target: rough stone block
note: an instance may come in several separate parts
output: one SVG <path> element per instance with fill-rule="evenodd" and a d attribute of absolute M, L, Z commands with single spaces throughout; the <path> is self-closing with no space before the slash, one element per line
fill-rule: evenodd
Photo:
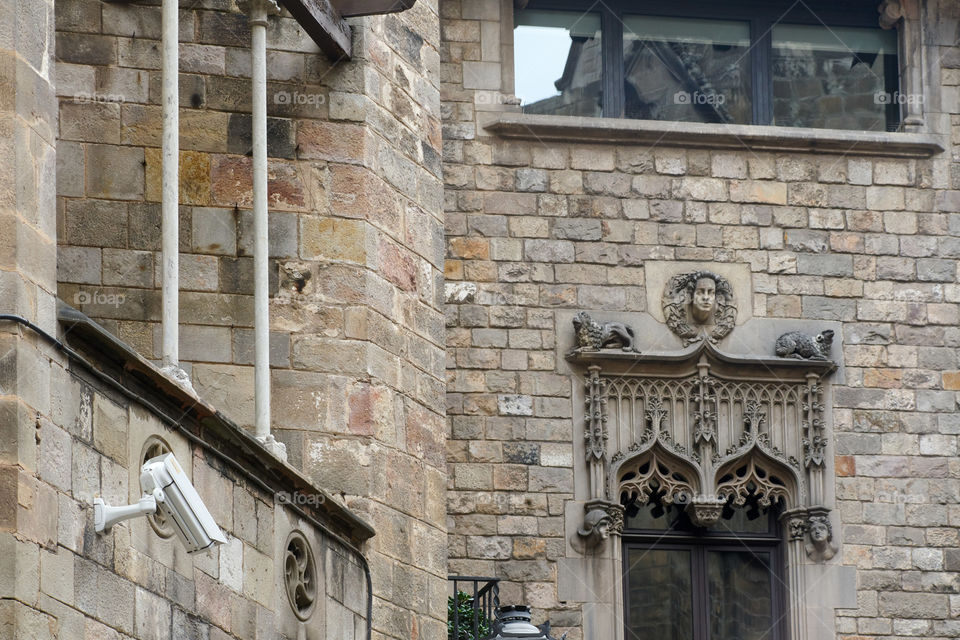
<path fill-rule="evenodd" d="M 126 408 L 111 401 L 99 394 L 95 394 L 93 401 L 93 441 L 97 450 L 121 464 L 125 464 L 127 451 L 127 424 L 128 418 Z"/>
<path fill-rule="evenodd" d="M 92 284 L 96 285 L 101 283 L 101 249 L 93 247 L 80 247 L 60 246 L 57 253 L 57 281 L 84 284 Z"/>
<path fill-rule="evenodd" d="M 237 251 L 237 218 L 233 210 L 227 209 L 205 208 L 197 207 L 192 210 L 191 220 L 192 224 L 192 232 L 191 237 L 193 250 L 200 253 L 219 255 L 235 255 Z"/>
<path fill-rule="evenodd" d="M 140 148 L 92 144 L 87 146 L 86 181 L 86 193 L 89 197 L 122 200 L 140 200 L 144 194 L 144 150 Z"/>
<path fill-rule="evenodd" d="M 758 181 L 737 181 L 730 181 L 730 199 L 735 202 L 778 204 L 783 205 L 787 204 L 787 189 L 785 184 L 781 183 Z"/>
<path fill-rule="evenodd" d="M 143 287 L 152 287 L 154 282 L 154 264 L 155 257 L 152 252 L 121 249 L 114 249 L 104 248 L 103 253 L 103 284 L 116 286 Z"/>
<path fill-rule="evenodd" d="M 97 247 L 126 247 L 127 205 L 121 202 L 85 199 L 67 201 L 65 214 L 66 240 L 70 245 L 81 245 Z"/>
<path fill-rule="evenodd" d="M 561 262 L 573 262 L 575 257 L 574 247 L 572 242 L 557 240 L 548 240 L 530 239 L 524 241 L 524 251 L 526 259 L 530 261 L 554 263 Z"/>
<path fill-rule="evenodd" d="M 501 395 L 498 399 L 498 408 L 500 415 L 525 416 L 533 416 L 533 399 L 531 396 L 519 395 Z"/>

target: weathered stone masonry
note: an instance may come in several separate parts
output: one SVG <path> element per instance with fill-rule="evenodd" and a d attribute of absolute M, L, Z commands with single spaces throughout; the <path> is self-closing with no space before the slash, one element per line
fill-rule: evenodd
<path fill-rule="evenodd" d="M 324 56 L 287 12 L 270 20 L 268 31 L 268 80 L 273 431 L 287 446 L 290 462 L 369 520 L 378 533 L 364 548 L 374 573 L 374 637 L 443 637 L 446 562 L 442 286 L 443 241 L 439 89 L 439 24 L 436 2 L 422 1 L 402 14 L 350 20 L 354 32 L 353 61 L 333 63 Z M 48 286 L 150 359 L 159 357 L 160 271 L 160 14 L 158 5 L 63 1 L 56 5 L 56 60 L 49 62 L 59 106 L 60 128 L 57 182 L 57 285 Z M 230 3 L 200 1 L 181 6 L 181 355 L 199 395 L 247 428 L 253 421 L 252 243 L 250 133 L 250 36 L 246 18 Z"/>
<path fill-rule="evenodd" d="M 833 345 L 845 364 L 845 383 L 834 388 L 835 469 L 843 563 L 857 568 L 857 608 L 837 610 L 836 629 L 843 638 L 958 637 L 960 496 L 956 412 L 958 391 L 960 212 L 960 54 L 955 31 L 960 15 L 956 3 L 930 2 L 923 4 L 925 123 L 947 151 L 928 159 L 856 156 L 840 151 L 820 153 L 712 150 L 658 145 L 604 144 L 506 139 L 484 128 L 503 112 L 512 110 L 512 2 L 441 2 L 447 274 L 451 295 L 447 309 L 450 568 L 453 573 L 490 574 L 504 579 L 502 601 L 525 601 L 575 638 L 589 638 L 590 614 L 577 602 L 559 600 L 557 567 L 573 531 L 563 523 L 564 503 L 574 498 L 573 437 L 583 425 L 575 424 L 572 390 L 584 382 L 568 374 L 557 344 L 575 310 L 586 309 L 595 317 L 623 320 L 648 314 L 662 291 L 647 291 L 648 267 L 666 259 L 698 265 L 749 265 L 754 317 L 843 323 Z"/>

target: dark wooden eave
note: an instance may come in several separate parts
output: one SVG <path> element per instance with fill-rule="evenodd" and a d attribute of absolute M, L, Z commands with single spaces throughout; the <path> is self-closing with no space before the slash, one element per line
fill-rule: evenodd
<path fill-rule="evenodd" d="M 330 59 L 334 61 L 351 58 L 351 27 L 343 18 L 371 15 L 378 15 L 405 11 L 413 6 L 417 0 L 280 0 L 282 4 L 303 27 L 311 38 Z"/>
<path fill-rule="evenodd" d="M 351 58 L 351 48 L 352 30 L 341 14 L 330 0 L 280 0 L 282 5 L 286 8 L 323 52 L 333 61 Z"/>
<path fill-rule="evenodd" d="M 343 17 L 350 17 L 372 15 L 376 15 L 399 12 L 412 8 L 416 0 L 333 0 L 333 4 Z"/>

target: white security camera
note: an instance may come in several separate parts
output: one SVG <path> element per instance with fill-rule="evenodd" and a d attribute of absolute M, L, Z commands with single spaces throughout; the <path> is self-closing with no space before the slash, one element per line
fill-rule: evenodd
<path fill-rule="evenodd" d="M 172 452 L 147 460 L 142 468 L 140 483 L 144 494 L 136 504 L 119 507 L 108 506 L 101 498 L 94 498 L 95 530 L 99 533 L 108 532 L 114 524 L 131 518 L 153 514 L 159 510 L 173 525 L 174 531 L 189 553 L 194 553 L 211 548 L 215 544 L 224 544 L 226 539 Z"/>

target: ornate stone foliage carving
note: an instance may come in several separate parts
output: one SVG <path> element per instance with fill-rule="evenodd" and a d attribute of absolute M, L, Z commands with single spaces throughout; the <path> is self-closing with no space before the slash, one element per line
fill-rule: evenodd
<path fill-rule="evenodd" d="M 743 506 L 751 496 L 756 496 L 759 506 L 768 507 L 777 502 L 788 503 L 791 498 L 790 489 L 784 479 L 758 461 L 757 457 L 752 456 L 743 461 L 739 461 L 733 465 L 729 465 L 729 470 L 720 477 L 717 486 L 717 494 L 725 500 L 730 500 L 734 506 Z"/>
<path fill-rule="evenodd" d="M 805 511 L 789 513 L 785 519 L 789 540 L 798 540 L 803 538 L 806 534 L 808 529 L 807 522 L 807 515 Z"/>
<path fill-rule="evenodd" d="M 807 387 L 804 402 L 801 409 L 807 414 L 802 424 L 804 433 L 803 444 L 804 463 L 806 467 L 823 467 L 826 439 L 823 434 L 824 424 L 823 420 L 822 385 L 811 379 Z"/>
<path fill-rule="evenodd" d="M 686 508 L 692 522 L 696 525 L 702 527 L 708 527 L 713 525 L 719 520 L 726 502 L 724 499 L 720 498 L 713 499 L 709 498 L 694 498 L 693 502 Z"/>
<path fill-rule="evenodd" d="M 716 422 L 717 418 L 716 407 L 716 396 L 714 390 L 715 380 L 706 375 L 701 375 L 698 381 L 698 387 L 693 399 L 697 404 L 697 408 L 694 413 L 694 439 L 696 443 L 716 441 Z"/>
<path fill-rule="evenodd" d="M 607 398 L 605 390 L 606 382 L 599 374 L 600 367 L 591 367 L 586 382 L 586 414 L 585 435 L 587 460 L 602 460 L 605 456 L 608 437 L 606 427 L 607 418 L 605 408 Z"/>
<path fill-rule="evenodd" d="M 607 348 L 618 348 L 624 351 L 635 351 L 634 338 L 634 333 L 632 328 L 622 323 L 616 322 L 596 322 L 586 311 L 581 311 L 574 317 L 573 322 L 575 333 L 576 350 L 596 351 Z"/>
<path fill-rule="evenodd" d="M 703 339 L 704 335 L 713 343 L 717 343 L 728 335 L 734 328 L 737 314 L 732 286 L 724 277 L 709 271 L 697 271 L 689 273 L 675 275 L 668 281 L 662 296 L 662 307 L 666 323 L 670 330 L 682 339 L 685 346 Z"/>
<path fill-rule="evenodd" d="M 716 524 L 727 506 L 777 507 L 793 515 L 786 519 L 792 539 L 814 541 L 810 516 L 829 514 L 824 504 L 824 468 L 829 465 L 824 376 L 835 369 L 829 361 L 730 356 L 717 350 L 709 341 L 702 341 L 697 349 L 667 354 L 606 355 L 602 352 L 576 354 L 570 359 L 590 362 L 585 383 L 586 418 L 584 422 L 585 449 L 590 477 L 590 505 L 577 539 L 586 548 L 599 544 L 622 515 L 600 504 L 648 503 L 651 499 L 683 507 L 693 523 L 704 528 Z M 811 557 L 828 559 L 830 546 L 821 544 L 823 523 L 819 523 Z"/>
<path fill-rule="evenodd" d="M 625 497 L 645 504 L 653 493 L 662 493 L 661 499 L 664 504 L 687 504 L 698 492 L 691 474 L 679 470 L 679 465 L 653 450 L 623 466 L 618 473 L 618 484 L 621 500 Z"/>

